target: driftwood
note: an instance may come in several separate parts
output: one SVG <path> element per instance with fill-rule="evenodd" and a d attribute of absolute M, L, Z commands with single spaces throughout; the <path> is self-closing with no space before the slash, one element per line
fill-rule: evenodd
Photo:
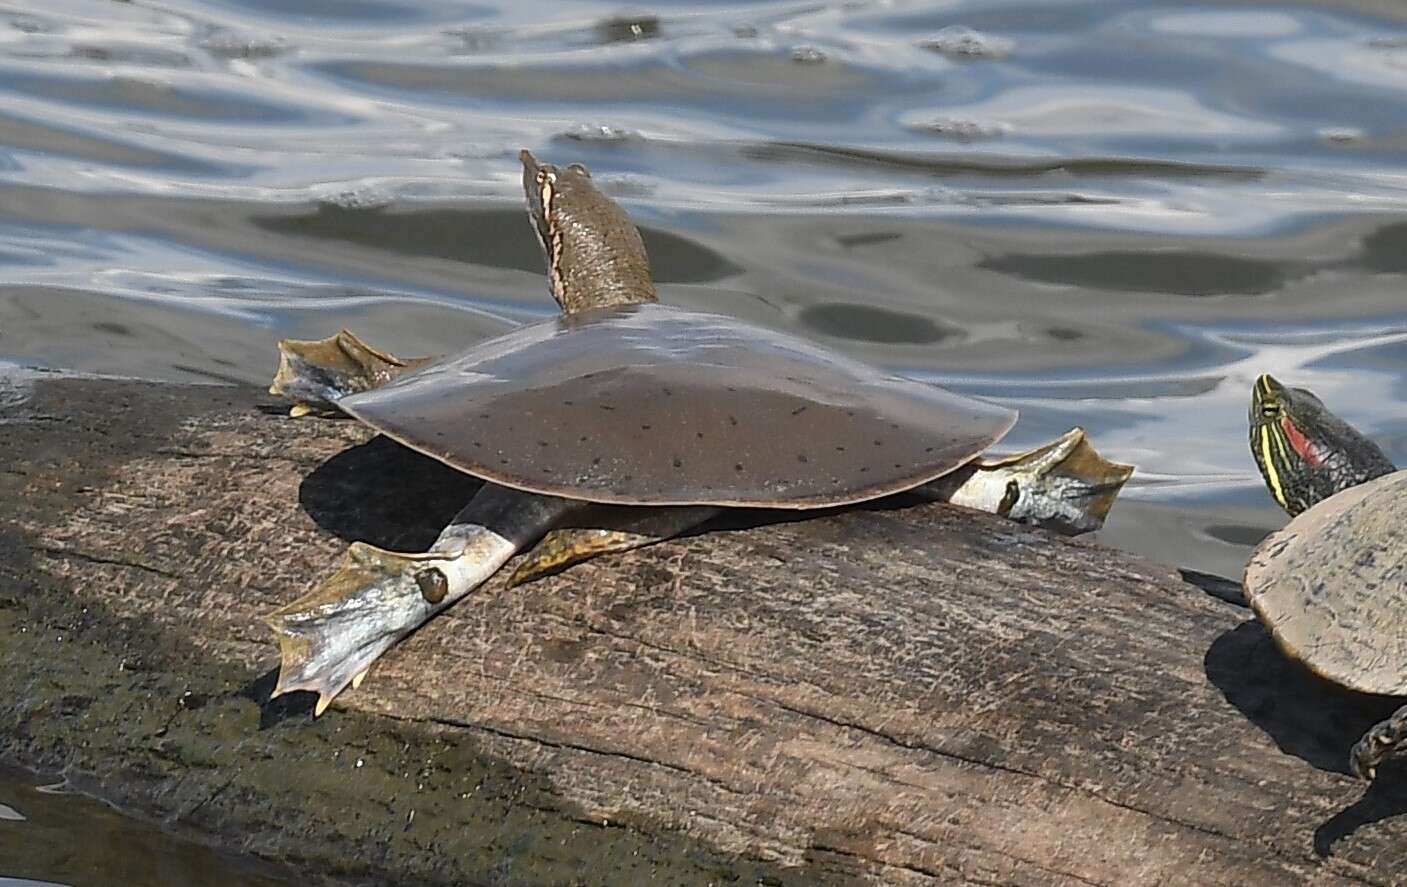
<path fill-rule="evenodd" d="M 380 883 L 473 883 L 1318 884 L 1399 882 L 1407 840 L 1407 787 L 1391 769 L 1370 789 L 1345 774 L 1347 748 L 1395 703 L 1327 687 L 1281 657 L 1249 613 L 1181 581 L 1175 570 L 947 505 L 884 506 L 801 519 L 742 514 L 731 528 L 576 567 L 557 577 L 508 591 L 497 581 L 392 651 L 316 721 L 307 698 L 268 703 L 277 653 L 259 617 L 302 592 L 357 537 L 391 549 L 424 546 L 469 494 L 473 482 L 345 421 L 290 420 L 268 397 L 246 389 L 39 377 L 0 388 L 0 757 L 67 776 L 73 784 L 196 835 L 350 880 Z"/>

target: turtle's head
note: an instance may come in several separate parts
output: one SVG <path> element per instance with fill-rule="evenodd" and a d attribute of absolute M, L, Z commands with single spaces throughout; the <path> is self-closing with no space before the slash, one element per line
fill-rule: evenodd
<path fill-rule="evenodd" d="M 622 209 L 596 188 L 587 169 L 579 163 L 561 169 L 549 164 L 539 164 L 528 150 L 519 152 L 524 169 L 523 180 L 530 219 L 546 258 L 551 293 L 565 314 L 592 308 L 657 301 L 648 259 L 640 234 Z"/>
<path fill-rule="evenodd" d="M 1334 493 L 1396 470 L 1378 446 L 1327 409 L 1319 398 L 1306 389 L 1286 387 L 1269 375 L 1261 374 L 1253 387 L 1249 415 L 1251 452 L 1273 497 L 1292 517 Z"/>

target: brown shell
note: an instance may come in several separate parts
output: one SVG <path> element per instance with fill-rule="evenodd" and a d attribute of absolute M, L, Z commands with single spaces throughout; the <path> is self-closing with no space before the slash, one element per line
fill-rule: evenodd
<path fill-rule="evenodd" d="M 1407 471 L 1399 471 L 1335 494 L 1304 512 L 1259 544 L 1246 568 L 1244 582 L 1247 598 L 1282 650 L 1322 676 L 1348 688 L 1369 693 L 1407 695 L 1407 512 Z"/>
<path fill-rule="evenodd" d="M 580 312 L 524 327 L 413 372 L 382 388 L 344 398 L 338 405 L 377 430 L 454 467 L 506 486 L 570 498 L 619 504 L 751 506 L 813 508 L 863 501 L 919 485 L 954 470 L 1003 436 L 1017 418 L 1014 411 L 889 374 L 799 339 L 725 317 L 654 304 Z"/>

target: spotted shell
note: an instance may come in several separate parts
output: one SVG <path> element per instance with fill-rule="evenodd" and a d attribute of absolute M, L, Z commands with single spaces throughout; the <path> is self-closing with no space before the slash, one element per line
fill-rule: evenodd
<path fill-rule="evenodd" d="M 799 509 L 848 504 L 911 488 L 953 471 L 1002 437 L 1015 421 L 1014 411 L 876 369 L 803 340 L 730 318 L 655 304 L 585 311 L 529 325 L 403 376 L 388 386 L 345 398 L 338 405 L 378 431 L 463 471 L 513 488 L 583 500 L 620 504 L 756 506 Z"/>

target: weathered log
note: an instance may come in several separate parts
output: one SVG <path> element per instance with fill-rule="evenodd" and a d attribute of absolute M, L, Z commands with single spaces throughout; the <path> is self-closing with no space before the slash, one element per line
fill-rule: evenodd
<path fill-rule="evenodd" d="M 947 505 L 855 509 L 811 518 L 739 515 L 734 527 L 583 565 L 512 591 L 495 582 L 388 654 L 319 720 L 306 700 L 267 702 L 277 655 L 260 617 L 303 591 L 356 538 L 399 550 L 424 546 L 468 496 L 474 482 L 345 421 L 290 420 L 271 399 L 247 389 L 39 377 L 0 392 L 0 756 L 34 768 L 63 771 L 74 784 L 207 839 L 360 881 L 438 883 L 614 883 L 1176 884 L 1396 883 L 1402 875 L 1407 792 L 1396 770 L 1368 789 L 1344 773 L 1349 745 L 1394 702 L 1357 696 L 1316 681 L 1280 655 L 1246 611 L 1204 594 L 1168 569 L 1086 542 L 1068 540 Z"/>

